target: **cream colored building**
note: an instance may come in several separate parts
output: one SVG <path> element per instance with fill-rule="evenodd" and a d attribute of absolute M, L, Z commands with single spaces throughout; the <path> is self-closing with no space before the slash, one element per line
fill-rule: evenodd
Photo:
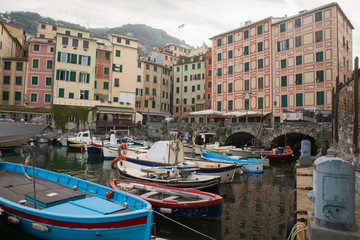
<path fill-rule="evenodd" d="M 39 22 L 37 30 L 37 37 L 43 38 L 52 39 L 56 38 L 57 30 L 57 26 L 55 25 L 44 22 Z"/>

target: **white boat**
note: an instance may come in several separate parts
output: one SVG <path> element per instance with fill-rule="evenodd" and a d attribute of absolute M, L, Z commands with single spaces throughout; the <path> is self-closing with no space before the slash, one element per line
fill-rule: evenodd
<path fill-rule="evenodd" d="M 177 139 L 170 141 L 160 141 L 156 142 L 150 150 L 146 153 L 134 155 L 134 153 L 128 154 L 125 155 L 127 161 L 134 164 L 133 167 L 141 168 L 144 167 L 164 167 L 173 166 L 177 164 L 191 164 L 195 163 L 199 169 L 197 172 L 200 174 L 216 176 L 221 176 L 221 183 L 232 182 L 233 178 L 238 167 L 235 163 L 211 163 L 207 161 L 202 160 L 194 161 L 190 161 L 184 158 L 184 154 L 183 145 L 182 141 Z"/>
<path fill-rule="evenodd" d="M 91 143 L 92 139 L 91 138 L 90 132 L 88 129 L 87 131 L 81 132 L 78 133 L 76 137 L 71 138 L 67 138 L 67 147 L 71 149 L 82 149 L 84 148 Z"/>
<path fill-rule="evenodd" d="M 236 148 L 235 146 L 231 145 L 224 146 L 220 146 L 219 142 L 215 142 L 215 144 L 208 144 L 206 145 L 206 149 L 209 150 L 219 153 L 231 154 L 230 153 L 231 150 Z"/>
<path fill-rule="evenodd" d="M 22 123 L 4 122 L 0 122 L 0 148 L 5 149 L 12 149 L 20 146 L 34 136 L 39 133 L 47 127 L 49 125 L 41 124 Z"/>
<path fill-rule="evenodd" d="M 243 147 L 245 148 L 238 148 L 230 149 L 230 153 L 234 156 L 240 156 L 254 158 L 260 158 L 262 154 L 264 151 L 263 149 L 247 147 Z"/>

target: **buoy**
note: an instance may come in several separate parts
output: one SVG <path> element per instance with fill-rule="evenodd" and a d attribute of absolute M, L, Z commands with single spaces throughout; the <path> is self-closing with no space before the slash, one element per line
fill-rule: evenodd
<path fill-rule="evenodd" d="M 116 158 L 112 160 L 111 164 L 111 168 L 113 169 L 117 169 L 115 167 L 115 163 L 119 160 L 125 160 L 127 159 L 123 156 L 120 156 L 116 157 Z"/>
<path fill-rule="evenodd" d="M 13 216 L 8 216 L 7 218 L 8 222 L 12 223 L 13 224 L 19 224 L 20 222 L 21 221 L 17 218 Z"/>
<path fill-rule="evenodd" d="M 113 192 L 111 191 L 107 191 L 106 194 L 106 198 L 110 199 L 113 198 Z"/>
<path fill-rule="evenodd" d="M 46 226 L 42 224 L 36 223 L 32 223 L 32 227 L 35 229 L 40 231 L 45 232 L 49 231 L 49 228 Z"/>
<path fill-rule="evenodd" d="M 163 208 L 163 207 L 159 209 L 160 212 L 166 214 L 171 214 L 172 213 L 172 209 L 170 208 Z"/>

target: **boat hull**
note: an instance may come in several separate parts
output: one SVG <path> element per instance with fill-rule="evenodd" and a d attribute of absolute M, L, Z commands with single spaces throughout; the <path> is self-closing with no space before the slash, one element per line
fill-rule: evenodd
<path fill-rule="evenodd" d="M 230 152 L 233 156 L 240 156 L 254 158 L 260 158 L 262 153 L 262 151 L 258 151 L 254 150 L 255 151 L 247 150 L 231 149 Z"/>
<path fill-rule="evenodd" d="M 24 175 L 23 170 L 29 175 L 32 176 L 32 168 L 10 163 L 0 162 L 1 175 L 0 206 L 5 212 L 5 221 L 19 230 L 38 238 L 45 239 L 117 239 L 120 237 L 126 239 L 150 239 L 152 222 L 152 213 L 150 204 L 134 196 L 83 180 L 72 177 L 66 174 L 61 174 L 37 168 L 35 168 L 36 184 L 37 191 L 36 196 L 37 208 L 33 207 L 34 199 L 31 186 L 21 190 L 21 186 L 25 184 L 33 185 Z M 105 193 L 112 190 L 113 194 L 111 201 L 105 197 Z M 24 197 L 26 200 L 25 204 L 20 204 L 14 199 Z M 123 211 L 124 199 L 126 199 L 128 205 L 129 211 Z M 12 188 L 19 196 L 13 194 L 6 193 L 8 188 Z M 49 197 L 66 196 L 59 200 L 49 199 Z M 15 185 L 8 186 L 7 181 L 11 181 Z M 136 208 L 135 203 L 139 204 Z M 73 190 L 76 185 L 76 191 Z"/>
<path fill-rule="evenodd" d="M 156 197 L 146 196 L 136 195 L 137 196 L 149 202 L 155 211 L 165 214 L 171 217 L 184 218 L 202 218 L 217 219 L 221 218 L 223 200 L 221 196 L 214 194 L 191 189 L 185 189 L 169 187 L 148 183 L 143 183 L 120 179 L 110 179 L 110 184 L 113 188 L 121 191 L 127 188 L 119 188 L 117 183 L 128 185 L 137 184 L 141 190 L 150 187 L 150 191 L 154 191 L 158 190 L 158 193 Z M 160 199 L 162 195 L 166 195 L 164 199 Z M 190 200 L 193 196 L 194 200 Z M 128 192 L 132 195 L 131 191 Z"/>

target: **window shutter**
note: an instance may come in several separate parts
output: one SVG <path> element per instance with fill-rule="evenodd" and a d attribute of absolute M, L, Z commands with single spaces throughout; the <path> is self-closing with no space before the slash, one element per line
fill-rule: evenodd
<path fill-rule="evenodd" d="M 287 39 L 286 42 L 286 49 L 289 49 L 289 39 Z"/>
<path fill-rule="evenodd" d="M 76 64 L 77 54 L 72 54 L 71 57 L 71 63 L 72 63 Z"/>
<path fill-rule="evenodd" d="M 90 75 L 88 72 L 87 75 L 86 83 L 89 83 Z"/>
<path fill-rule="evenodd" d="M 70 72 L 70 81 L 75 82 L 76 80 L 76 72 L 72 72 L 74 71 Z"/>
<path fill-rule="evenodd" d="M 82 55 L 79 54 L 79 59 L 78 64 L 81 64 L 81 61 Z"/>
<path fill-rule="evenodd" d="M 277 50 L 279 53 L 280 49 L 280 42 L 277 42 Z"/>
<path fill-rule="evenodd" d="M 91 57 L 89 55 L 88 58 L 88 66 L 90 66 Z"/>
<path fill-rule="evenodd" d="M 112 67 L 112 71 L 116 70 L 115 69 L 115 64 L 113 64 Z"/>
<path fill-rule="evenodd" d="M 70 80 L 69 79 L 69 71 L 66 71 L 66 81 Z"/>
<path fill-rule="evenodd" d="M 122 65 L 120 65 L 120 72 L 122 72 Z"/>
<path fill-rule="evenodd" d="M 56 80 L 59 80 L 60 72 L 60 70 L 57 70 L 56 73 Z"/>
<path fill-rule="evenodd" d="M 84 92 L 84 99 L 88 99 L 89 92 L 90 91 L 86 90 Z"/>
<path fill-rule="evenodd" d="M 69 53 L 67 53 L 67 63 L 70 63 L 71 61 L 71 54 Z"/>
<path fill-rule="evenodd" d="M 81 72 L 79 72 L 79 83 L 81 80 Z"/>
<path fill-rule="evenodd" d="M 60 62 L 61 58 L 61 52 L 58 52 L 57 61 Z"/>

